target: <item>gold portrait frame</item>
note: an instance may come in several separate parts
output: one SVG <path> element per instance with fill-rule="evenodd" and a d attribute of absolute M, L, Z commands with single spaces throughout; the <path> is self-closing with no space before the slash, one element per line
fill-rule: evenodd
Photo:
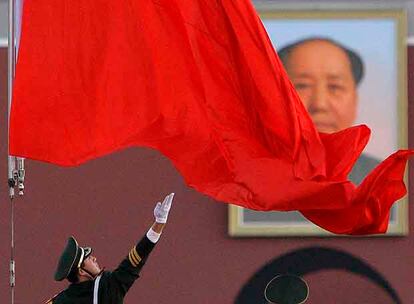
<path fill-rule="evenodd" d="M 402 149 L 407 147 L 408 140 L 407 109 L 408 105 L 407 86 L 407 47 L 406 43 L 407 31 L 407 18 L 405 10 L 341 10 L 337 11 L 327 10 L 258 10 L 262 19 L 289 20 L 312 20 L 373 19 L 391 19 L 395 24 L 395 34 L 396 66 L 398 74 L 396 104 L 396 112 L 398 116 L 398 125 L 397 129 L 398 135 L 398 148 Z M 244 208 L 230 204 L 228 210 L 228 232 L 230 236 L 235 237 L 327 237 L 331 237 L 335 235 L 326 231 L 307 221 L 285 222 L 269 222 L 245 223 L 243 216 Z M 390 223 L 387 233 L 382 236 L 404 236 L 408 234 L 408 193 L 404 198 L 397 203 L 395 209 L 396 219 L 395 223 Z M 406 172 L 405 179 L 406 186 L 408 184 L 408 175 Z"/>

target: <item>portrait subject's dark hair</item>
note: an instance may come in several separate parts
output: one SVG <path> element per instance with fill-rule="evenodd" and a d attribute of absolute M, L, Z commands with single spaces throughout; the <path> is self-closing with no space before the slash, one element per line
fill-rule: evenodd
<path fill-rule="evenodd" d="M 338 47 L 344 51 L 347 55 L 350 61 L 352 74 L 355 82 L 358 86 L 364 75 L 364 65 L 360 55 L 354 51 L 348 48 L 336 41 L 329 38 L 314 36 L 316 37 L 311 37 L 304 39 L 299 40 L 282 48 L 282 49 L 277 52 L 286 69 L 287 67 L 286 65 L 291 51 L 295 48 L 307 42 L 318 41 L 322 41 L 330 43 Z"/>

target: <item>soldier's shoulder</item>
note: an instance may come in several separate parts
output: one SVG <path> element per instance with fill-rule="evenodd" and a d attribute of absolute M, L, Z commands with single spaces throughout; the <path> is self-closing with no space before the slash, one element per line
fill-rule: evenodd
<path fill-rule="evenodd" d="M 51 304 L 55 303 L 55 299 L 57 295 L 54 296 L 50 298 L 46 301 L 45 300 L 44 304 Z"/>
<path fill-rule="evenodd" d="M 106 277 L 111 276 L 112 272 L 113 271 L 107 270 L 106 270 L 102 272 L 101 275 L 101 279 L 108 278 Z"/>
<path fill-rule="evenodd" d="M 43 303 L 48 304 L 56 304 L 60 303 L 58 299 L 60 295 L 61 295 L 63 291 L 60 292 L 56 294 L 45 302 Z"/>

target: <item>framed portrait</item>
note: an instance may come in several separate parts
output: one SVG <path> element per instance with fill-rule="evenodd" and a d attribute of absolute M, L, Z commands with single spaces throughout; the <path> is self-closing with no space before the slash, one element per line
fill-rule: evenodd
<path fill-rule="evenodd" d="M 279 11 L 259 11 L 269 36 L 291 80 L 319 131 L 328 133 L 335 132 L 353 125 L 364 124 L 368 125 L 372 132 L 370 140 L 348 178 L 358 185 L 363 179 L 376 165 L 398 149 L 407 147 L 407 101 L 406 16 L 404 10 L 323 11 Z M 229 205 L 229 235 L 235 236 L 334 236 L 305 219 L 299 212 L 260 212 Z M 408 234 L 408 207 L 407 196 L 392 206 L 387 236 L 399 236 Z"/>

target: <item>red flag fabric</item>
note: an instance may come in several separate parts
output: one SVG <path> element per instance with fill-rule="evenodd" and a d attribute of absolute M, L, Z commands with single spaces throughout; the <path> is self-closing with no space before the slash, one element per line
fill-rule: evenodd
<path fill-rule="evenodd" d="M 72 1 L 26 0 L 10 125 L 10 154 L 67 166 L 78 165 L 86 161 L 126 147 L 145 146 L 159 150 L 171 160 L 190 186 L 218 200 L 257 210 L 299 210 L 314 223 L 334 233 L 349 234 L 381 233 L 387 230 L 390 205 L 406 193 L 403 178 L 406 163 L 413 150 L 398 151 L 377 167 L 357 189 L 346 177 L 369 139 L 370 130 L 365 126 L 358 126 L 330 135 L 318 133 L 287 76 L 250 1 L 246 0 L 144 0 L 84 0 Z"/>

